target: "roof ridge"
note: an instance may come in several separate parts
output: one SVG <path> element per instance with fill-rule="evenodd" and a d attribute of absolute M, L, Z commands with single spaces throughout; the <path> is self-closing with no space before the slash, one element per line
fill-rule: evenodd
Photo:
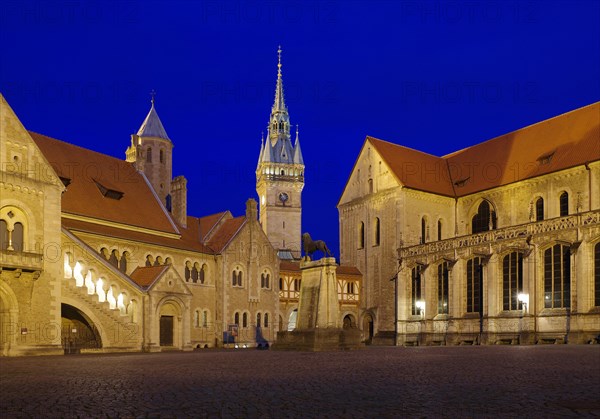
<path fill-rule="evenodd" d="M 443 157 L 441 156 L 437 156 L 433 154 L 424 151 L 409 147 L 389 141 L 368 135 L 367 134 L 367 139 L 370 139 L 378 141 L 389 144 L 394 146 L 413 151 L 439 159 L 443 159 Z"/>
<path fill-rule="evenodd" d="M 592 107 L 596 105 L 600 105 L 600 101 L 592 103 L 554 116 L 513 130 L 496 136 L 488 139 L 468 146 L 456 151 L 455 151 L 440 157 L 446 159 L 454 156 L 474 147 L 479 146 L 509 135 L 532 128 L 541 124 L 544 124 L 572 113 L 583 110 L 585 108 Z"/>
<path fill-rule="evenodd" d="M 30 130 L 26 130 L 30 134 L 35 134 L 33 135 L 44 137 L 50 140 L 59 142 L 78 149 L 82 150 L 115 160 L 121 163 L 125 163 L 129 165 L 132 164 L 127 161 L 117 157 L 87 148 L 81 146 L 67 141 L 58 139 L 53 137 Z"/>

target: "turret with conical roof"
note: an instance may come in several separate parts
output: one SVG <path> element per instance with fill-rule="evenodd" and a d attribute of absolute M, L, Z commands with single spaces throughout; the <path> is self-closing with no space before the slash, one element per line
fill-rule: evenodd
<path fill-rule="evenodd" d="M 304 185 L 304 164 L 299 142 L 297 129 L 295 147 L 291 142 L 289 113 L 285 102 L 282 77 L 281 46 L 278 50 L 277 76 L 274 105 L 272 106 L 266 142 L 261 140 L 261 144 L 256 173 L 257 182 L 256 187 L 260 202 L 260 213 L 259 217 L 262 227 L 274 247 L 280 250 L 280 256 L 293 254 L 296 258 L 300 256 L 301 216 L 301 195 Z"/>
<path fill-rule="evenodd" d="M 175 208 L 173 214 L 176 220 L 180 225 L 184 225 L 186 221 L 185 198 L 185 182 L 180 179 L 175 183 L 177 197 L 172 197 L 173 182 L 172 175 L 172 151 L 174 146 L 169 137 L 156 111 L 154 93 L 152 93 L 151 108 L 136 134 L 131 135 L 131 143 L 126 152 L 126 160 L 133 163 L 136 169 L 144 173 L 167 210 L 171 212 Z"/>

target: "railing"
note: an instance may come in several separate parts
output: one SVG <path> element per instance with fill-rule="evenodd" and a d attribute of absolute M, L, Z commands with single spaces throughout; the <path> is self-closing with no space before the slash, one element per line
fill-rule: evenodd
<path fill-rule="evenodd" d="M 41 271 L 43 267 L 43 255 L 36 253 L 1 250 L 0 253 L 0 268 L 19 269 L 26 271 Z"/>
<path fill-rule="evenodd" d="M 404 258 L 439 252 L 449 251 L 456 249 L 518 238 L 525 238 L 539 234 L 555 231 L 571 229 L 600 223 L 600 209 L 588 212 L 557 218 L 502 228 L 475 234 L 468 235 L 417 245 L 404 247 L 398 249 L 398 254 L 400 258 Z"/>
<path fill-rule="evenodd" d="M 280 290 L 279 295 L 280 301 L 285 302 L 296 302 L 299 300 L 299 296 L 300 292 L 292 290 Z M 338 292 L 338 298 L 339 302 L 346 304 L 359 304 L 359 294 L 343 293 Z"/>

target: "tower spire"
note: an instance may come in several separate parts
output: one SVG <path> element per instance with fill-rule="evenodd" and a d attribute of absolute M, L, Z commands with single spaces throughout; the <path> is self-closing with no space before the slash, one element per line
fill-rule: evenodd
<path fill-rule="evenodd" d="M 287 114 L 287 109 L 285 105 L 283 89 L 281 56 L 282 50 L 280 45 L 278 49 L 277 80 L 276 85 L 275 99 L 272 111 L 273 114 L 278 112 Z"/>

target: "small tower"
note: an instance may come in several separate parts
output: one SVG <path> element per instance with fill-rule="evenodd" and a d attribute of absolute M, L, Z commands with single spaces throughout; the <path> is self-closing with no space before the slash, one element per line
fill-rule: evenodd
<path fill-rule="evenodd" d="M 256 171 L 256 188 L 259 198 L 259 220 L 272 245 L 279 250 L 280 257 L 284 259 L 299 258 L 301 246 L 301 195 L 304 185 L 304 163 L 300 147 L 298 127 L 296 131 L 295 145 L 291 142 L 289 114 L 284 99 L 283 85 L 281 67 L 281 46 L 278 51 L 278 67 L 275 98 L 270 117 L 267 138 L 261 140 L 261 148 Z"/>
<path fill-rule="evenodd" d="M 137 133 L 131 136 L 131 143 L 126 152 L 126 161 L 134 163 L 137 170 L 144 172 L 163 204 L 170 210 L 171 208 L 171 203 L 172 155 L 173 144 L 169 138 L 159 118 L 155 108 L 154 92 L 152 92 L 151 109 L 142 124 Z"/>

